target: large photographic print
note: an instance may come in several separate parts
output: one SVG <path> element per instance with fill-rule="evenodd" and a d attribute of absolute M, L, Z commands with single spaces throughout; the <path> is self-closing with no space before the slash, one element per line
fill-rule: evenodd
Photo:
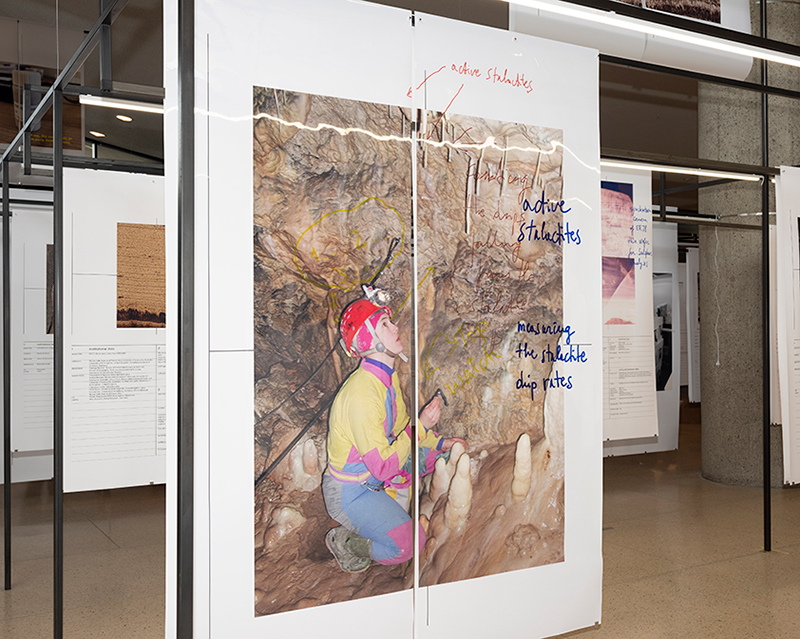
<path fill-rule="evenodd" d="M 412 523 L 408 514 L 409 474 L 402 469 L 410 463 L 411 440 L 406 430 L 413 398 L 412 367 L 397 357 L 395 374 L 386 373 L 387 351 L 378 352 L 370 331 L 395 331 L 381 343 L 389 352 L 412 351 L 411 257 L 412 147 L 410 113 L 397 107 L 266 88 L 255 88 L 253 145 L 254 215 L 255 445 L 255 613 L 264 615 L 397 591 L 412 586 Z M 365 299 L 365 289 L 382 288 L 382 301 Z M 396 487 L 395 470 L 408 484 Z M 339 341 L 348 340 L 349 357 Z"/>
<path fill-rule="evenodd" d="M 558 562 L 564 559 L 564 450 L 563 393 L 571 387 L 571 379 L 558 373 L 558 362 L 581 360 L 573 330 L 563 324 L 562 246 L 580 242 L 580 235 L 569 223 L 569 207 L 562 199 L 562 134 L 560 130 L 428 111 L 423 118 L 418 148 L 419 222 L 419 315 L 420 393 L 423 401 L 439 391 L 449 404 L 442 408 L 441 429 L 465 440 L 451 449 L 448 459 L 438 459 L 433 475 L 423 481 L 419 516 L 427 538 L 420 560 L 420 584 L 426 586 Z"/>

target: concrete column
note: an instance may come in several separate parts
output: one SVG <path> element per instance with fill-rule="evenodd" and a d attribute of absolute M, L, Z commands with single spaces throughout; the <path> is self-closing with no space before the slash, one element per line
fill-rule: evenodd
<path fill-rule="evenodd" d="M 702 474 L 709 479 L 729 484 L 757 486 L 762 484 L 762 398 L 761 231 L 700 227 L 700 274 L 702 425 Z M 698 150 L 701 158 L 761 165 L 761 98 L 759 94 L 701 83 L 698 88 Z M 699 213 L 717 215 L 723 222 L 761 226 L 761 185 L 756 183 L 739 182 L 700 190 Z M 770 165 L 800 164 L 800 101 L 770 97 Z M 797 43 L 800 33 L 800 6 L 781 2 L 768 5 L 768 38 Z M 772 486 L 781 486 L 783 477 L 780 426 L 772 426 Z M 771 65 L 768 72 L 769 83 L 797 90 L 800 86 L 797 70 Z M 755 1 L 751 6 L 754 33 L 760 33 L 759 4 Z M 760 82 L 760 62 L 756 61 L 748 80 Z M 771 207 L 774 212 L 774 187 Z"/>

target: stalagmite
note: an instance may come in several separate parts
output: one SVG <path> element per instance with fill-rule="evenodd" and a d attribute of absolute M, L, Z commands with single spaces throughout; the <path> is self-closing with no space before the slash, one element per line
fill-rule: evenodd
<path fill-rule="evenodd" d="M 264 547 L 269 550 L 289 533 L 304 524 L 306 519 L 297 509 L 288 506 L 276 509 L 272 514 L 270 524 L 264 535 Z"/>
<path fill-rule="evenodd" d="M 430 492 L 430 498 L 434 504 L 440 496 L 448 491 L 450 484 L 451 476 L 448 472 L 447 465 L 444 459 L 440 457 L 440 458 L 436 460 Z"/>
<path fill-rule="evenodd" d="M 526 497 L 530 489 L 531 479 L 531 444 L 529 434 L 523 433 L 518 439 L 516 448 L 513 479 L 511 487 L 512 497 L 513 501 L 518 502 L 523 501 Z"/>
<path fill-rule="evenodd" d="M 291 452 L 288 459 L 290 479 L 295 488 L 307 492 L 314 490 L 321 484 L 321 475 L 319 467 L 317 450 L 313 441 L 309 439 L 305 441 L 302 445 L 297 444 Z"/>
<path fill-rule="evenodd" d="M 429 537 L 427 540 L 425 545 L 420 556 L 420 561 L 424 564 L 436 548 L 438 542 L 435 537 Z"/>
<path fill-rule="evenodd" d="M 452 447 L 450 451 L 450 456 L 446 466 L 450 480 L 454 475 L 460 458 L 465 451 L 464 445 L 457 441 Z"/>
<path fill-rule="evenodd" d="M 303 457 L 302 455 L 303 469 L 307 475 L 311 475 L 316 474 L 318 470 L 318 453 L 313 440 L 309 439 L 303 444 Z"/>
<path fill-rule="evenodd" d="M 428 516 L 424 514 L 420 514 L 419 518 L 419 522 L 425 533 L 427 534 L 429 529 L 429 524 L 430 524 Z"/>
<path fill-rule="evenodd" d="M 470 511 L 472 499 L 472 486 L 470 478 L 470 457 L 466 454 L 462 454 L 458 462 L 456 472 L 451 482 L 449 495 L 445 510 L 445 522 L 449 530 L 453 533 L 457 533 L 463 528 Z"/>

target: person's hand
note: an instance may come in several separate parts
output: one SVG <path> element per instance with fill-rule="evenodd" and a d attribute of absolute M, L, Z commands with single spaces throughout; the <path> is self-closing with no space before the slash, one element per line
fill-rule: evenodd
<path fill-rule="evenodd" d="M 455 443 L 460 443 L 466 447 L 466 443 L 464 439 L 458 438 L 445 438 L 443 441 L 441 451 L 445 452 L 451 449 Z"/>
<path fill-rule="evenodd" d="M 426 430 L 431 430 L 439 421 L 441 410 L 441 399 L 436 395 L 431 402 L 422 410 L 419 420 Z"/>

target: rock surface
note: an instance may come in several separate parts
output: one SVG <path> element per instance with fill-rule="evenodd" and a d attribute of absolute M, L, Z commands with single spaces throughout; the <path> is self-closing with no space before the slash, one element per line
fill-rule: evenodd
<path fill-rule="evenodd" d="M 448 511 L 455 479 L 451 480 L 449 497 L 438 496 L 442 489 L 434 476 L 432 495 L 420 507 L 430 518 L 429 537 L 420 571 L 423 586 L 550 563 L 563 560 L 563 458 L 553 459 L 554 441 L 563 437 L 563 413 L 545 417 L 545 401 L 562 327 L 562 235 L 569 206 L 561 201 L 561 131 L 456 115 L 427 114 L 418 156 L 419 192 L 419 269 L 425 278 L 419 292 L 420 394 L 428 398 L 440 387 L 450 403 L 443 411 L 439 431 L 466 439 L 471 473 L 471 512 L 454 530 Z M 533 447 L 530 455 L 519 454 L 531 467 L 518 470 L 517 497 L 512 498 L 516 445 L 521 438 Z M 447 468 L 453 467 L 462 451 L 454 449 Z"/>
<path fill-rule="evenodd" d="M 413 331 L 411 114 L 397 107 L 257 88 L 254 92 L 254 283 L 255 363 L 254 478 L 262 478 L 255 489 L 255 609 L 259 616 L 411 587 L 412 564 L 390 567 L 373 564 L 365 573 L 343 574 L 324 545 L 324 534 L 336 524 L 326 513 L 319 484 L 326 463 L 327 401 L 356 364 L 337 347 L 339 314 L 381 267 L 392 237 L 401 240 L 378 283 L 391 294 L 394 317 L 411 363 L 396 362 L 409 412 L 414 413 L 414 352 L 419 351 L 420 403 L 425 403 L 440 387 L 448 401 L 437 428 L 443 435 L 465 437 L 467 446 L 454 448 L 449 463 L 438 462 L 436 477 L 426 481 L 420 506 L 429 533 L 419 569 L 424 584 L 435 584 L 563 560 L 563 392 L 552 372 L 562 321 L 561 245 L 557 240 L 567 205 L 561 205 L 561 131 L 427 112 L 418 150 L 418 334 Z M 524 433 L 530 440 L 530 491 L 512 498 L 516 445 Z M 264 472 L 310 421 L 311 427 L 268 477 Z"/>
<path fill-rule="evenodd" d="M 401 240 L 378 284 L 392 295 L 395 310 L 411 292 L 411 148 L 409 119 L 399 108 L 274 90 L 254 89 L 254 169 L 255 479 L 265 470 L 331 398 L 339 384 L 358 364 L 338 347 L 338 319 L 344 306 L 361 295 L 360 285 L 371 281 L 386 257 L 391 237 Z M 256 613 L 267 614 L 409 588 L 408 566 L 386 567 L 374 563 L 366 572 L 353 575 L 342 572 L 324 545 L 324 535 L 336 524 L 325 511 L 319 484 L 326 462 L 327 411 L 323 412 L 296 446 L 255 490 Z M 281 536 L 271 519 L 273 510 L 289 508 L 306 520 Z M 412 303 L 407 302 L 394 317 L 407 351 L 411 350 Z M 409 365 L 397 363 L 407 400 L 414 384 Z M 335 345 L 334 353 L 322 362 Z"/>

